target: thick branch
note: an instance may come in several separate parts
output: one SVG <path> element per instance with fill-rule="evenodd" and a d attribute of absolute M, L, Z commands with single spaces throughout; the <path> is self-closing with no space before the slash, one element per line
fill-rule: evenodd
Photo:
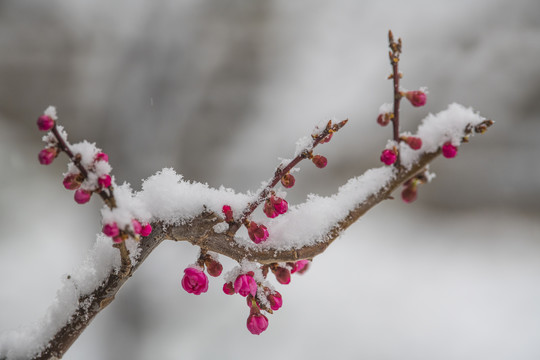
<path fill-rule="evenodd" d="M 144 238 L 140 244 L 141 251 L 137 263 L 129 269 L 127 274 L 122 273 L 123 266 L 118 272 L 112 271 L 101 285 L 91 293 L 80 297 L 78 301 L 78 307 L 68 323 L 58 330 L 54 336 L 49 342 L 46 349 L 31 359 L 38 360 L 61 358 L 74 342 L 82 333 L 99 312 L 113 301 L 117 292 L 148 256 L 164 239 L 164 233 L 162 227 L 156 226 L 151 236 Z"/>

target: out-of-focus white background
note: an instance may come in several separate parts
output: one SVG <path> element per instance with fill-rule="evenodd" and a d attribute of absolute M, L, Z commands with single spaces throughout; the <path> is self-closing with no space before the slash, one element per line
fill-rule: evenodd
<path fill-rule="evenodd" d="M 174 359 L 247 358 L 444 359 L 538 359 L 540 355 L 540 227 L 538 219 L 540 191 L 540 100 L 540 4 L 537 0 L 421 1 L 306 1 L 174 0 L 134 1 L 0 0 L 0 332 L 38 321 L 52 301 L 64 275 L 81 262 L 100 229 L 98 199 L 79 207 L 61 184 L 66 161 L 62 156 L 47 168 L 37 164 L 37 153 L 43 147 L 34 121 L 48 105 L 55 104 L 72 141 L 93 140 L 109 154 L 117 179 L 139 188 L 142 180 L 164 167 L 172 167 L 189 179 L 232 187 L 240 191 L 253 190 L 272 173 L 279 157 L 290 157 L 296 139 L 309 133 L 314 124 L 324 120 L 350 118 L 350 124 L 319 150 L 330 159 L 324 171 L 304 163 L 287 200 L 300 203 L 310 191 L 328 195 L 349 178 L 379 164 L 378 155 L 391 133 L 375 124 L 378 107 L 392 98 L 387 49 L 387 29 L 403 39 L 403 86 L 409 89 L 429 86 L 428 105 L 420 110 L 403 103 L 403 130 L 412 130 L 427 113 L 440 111 L 454 101 L 473 107 L 497 123 L 488 133 L 461 147 L 457 159 L 437 161 L 431 168 L 439 175 L 432 184 L 421 187 L 418 202 L 408 206 L 397 200 L 385 202 L 365 216 L 313 263 L 309 272 L 278 288 L 284 297 L 284 307 L 269 318 L 270 327 L 262 336 L 252 336 L 245 327 L 248 310 L 242 298 L 221 294 L 222 281 L 213 279 L 208 294 L 196 297 L 183 292 L 180 285 L 183 268 L 194 261 L 197 250 L 188 244 L 166 243 L 156 250 L 119 294 L 115 302 L 99 315 L 67 354 L 64 359 Z"/>

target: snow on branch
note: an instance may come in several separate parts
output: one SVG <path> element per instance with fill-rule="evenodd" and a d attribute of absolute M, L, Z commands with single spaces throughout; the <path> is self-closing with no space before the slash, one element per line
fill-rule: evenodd
<path fill-rule="evenodd" d="M 103 232 L 86 261 L 74 272 L 65 278 L 63 286 L 43 319 L 33 326 L 0 334 L 0 360 L 25 358 L 40 359 L 61 358 L 98 313 L 114 300 L 116 294 L 154 249 L 164 240 L 187 241 L 201 249 L 196 263 L 185 269 L 181 285 L 188 293 L 199 295 L 208 290 L 208 276 L 220 276 L 223 268 L 218 259 L 221 254 L 237 261 L 238 265 L 225 275 L 223 290 L 227 295 L 237 294 L 247 298 L 250 310 L 246 326 L 251 333 L 258 335 L 268 328 L 268 319 L 262 312 L 271 314 L 282 306 L 281 295 L 268 280 L 271 271 L 279 284 L 288 284 L 292 274 L 305 272 L 312 259 L 323 252 L 345 230 L 375 205 L 392 197 L 392 192 L 402 185 L 401 198 L 408 203 L 416 199 L 419 186 L 434 178 L 428 171 L 428 164 L 441 153 L 446 159 L 455 157 L 461 144 L 477 133 L 484 133 L 493 123 L 462 105 L 452 104 L 445 110 L 425 118 L 415 134 L 399 132 L 400 99 L 405 98 L 415 107 L 426 104 L 425 90 L 402 91 L 399 84 L 401 76 L 398 67 L 402 44 L 400 38 L 396 43 L 390 31 L 389 40 L 394 103 L 381 106 L 377 121 L 382 127 L 392 123 L 392 138 L 381 153 L 380 159 L 385 166 L 368 170 L 363 175 L 350 179 L 331 196 L 310 195 L 304 203 L 290 206 L 279 186 L 289 189 L 297 182 L 291 172 L 302 160 L 309 160 L 320 169 L 327 165 L 327 158 L 314 152 L 316 147 L 329 141 L 348 122 L 328 123 L 298 141 L 293 160 L 283 160 L 272 176 L 257 192 L 244 194 L 222 187 L 215 189 L 201 183 L 188 181 L 172 169 L 166 168 L 144 181 L 140 191 L 134 193 L 129 184 L 117 185 L 107 155 L 90 142 L 70 144 L 63 128 L 57 124 L 56 108 L 50 106 L 38 120 L 38 129 L 49 132 L 43 138 L 47 146 L 39 153 L 40 164 L 48 165 L 63 151 L 70 160 L 63 184 L 66 189 L 73 190 L 75 202 L 86 204 L 95 193 L 105 202 L 102 211 Z M 254 212 L 261 206 L 262 214 Z"/>

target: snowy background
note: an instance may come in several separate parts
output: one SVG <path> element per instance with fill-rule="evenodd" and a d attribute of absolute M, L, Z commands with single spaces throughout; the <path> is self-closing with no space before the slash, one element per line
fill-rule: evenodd
<path fill-rule="evenodd" d="M 248 310 L 242 298 L 221 295 L 221 280 L 211 280 L 210 292 L 197 298 L 184 292 L 179 284 L 184 267 L 195 260 L 196 249 L 188 244 L 167 243 L 158 248 L 117 296 L 116 301 L 100 314 L 67 354 L 64 359 L 147 359 L 274 358 L 419 359 L 538 359 L 540 355 L 540 224 L 538 220 L 540 191 L 540 101 L 540 4 L 537 0 L 421 1 L 300 1 L 180 0 L 134 1 L 0 0 L 0 229 L 0 332 L 38 321 L 53 300 L 62 280 L 85 256 L 101 227 L 98 216 L 101 205 L 96 199 L 87 206 L 76 205 L 61 183 L 65 157 L 45 168 L 36 161 L 42 145 L 34 120 L 49 104 L 55 104 L 73 142 L 88 138 L 109 153 L 116 177 L 138 189 L 142 180 L 164 167 L 172 167 L 188 179 L 233 187 L 239 191 L 254 190 L 271 175 L 279 157 L 290 157 L 296 140 L 322 120 L 351 118 L 349 124 L 321 151 L 330 161 L 325 171 L 305 163 L 287 200 L 297 204 L 310 192 L 330 194 L 350 177 L 378 164 L 378 154 L 391 133 L 374 122 L 380 105 L 391 100 L 387 46 L 388 28 L 405 41 L 402 58 L 403 86 L 412 89 L 429 86 L 428 106 L 418 109 L 403 105 L 404 130 L 412 130 L 427 113 L 440 111 L 454 101 L 473 107 L 497 123 L 488 133 L 463 146 L 456 160 L 438 160 L 432 168 L 438 175 L 433 183 L 423 187 L 414 206 L 395 201 L 381 204 L 352 227 L 315 262 L 309 272 L 280 287 L 285 306 L 269 318 L 270 327 L 262 336 L 252 336 L 245 327 Z"/>

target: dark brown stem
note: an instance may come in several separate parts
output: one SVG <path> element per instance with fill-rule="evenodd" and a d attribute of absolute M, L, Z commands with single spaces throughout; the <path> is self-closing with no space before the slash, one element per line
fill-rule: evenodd
<path fill-rule="evenodd" d="M 53 127 L 51 130 L 56 139 L 58 143 L 58 147 L 61 151 L 65 152 L 71 161 L 73 162 L 80 172 L 84 179 L 88 179 L 88 171 L 81 165 L 80 160 L 71 150 L 60 134 L 58 130 L 55 122 Z M 108 194 L 105 190 L 100 190 L 98 193 L 107 206 L 111 209 L 115 208 L 116 204 L 113 192 L 113 187 L 111 186 L 108 188 L 109 192 Z"/>
<path fill-rule="evenodd" d="M 336 132 L 344 126 L 349 121 L 347 119 L 337 124 L 332 125 L 331 121 L 329 121 L 325 129 L 321 133 L 314 137 L 310 148 L 303 151 L 298 155 L 284 167 L 279 166 L 265 188 L 261 190 L 256 199 L 256 200 L 249 204 L 243 212 L 238 224 L 236 224 L 235 229 L 239 228 L 239 224 L 245 223 L 246 220 L 260 204 L 268 198 L 272 188 L 274 188 L 284 175 L 291 171 L 299 162 L 306 158 L 311 154 L 311 150 L 315 148 L 324 138 L 330 134 Z"/>
<path fill-rule="evenodd" d="M 391 77 L 393 81 L 393 90 L 394 94 L 393 105 L 393 114 L 392 118 L 393 130 L 393 139 L 398 145 L 401 140 L 400 138 L 399 125 L 399 115 L 400 103 L 402 96 L 400 89 L 400 81 L 401 75 L 398 66 L 400 58 L 401 50 L 401 41 L 400 37 L 397 42 L 394 41 L 393 35 L 391 31 L 389 31 L 389 45 L 390 49 L 389 55 L 390 61 L 392 68 L 392 73 Z M 401 163 L 400 158 L 400 153 L 398 150 L 395 166 L 399 168 Z"/>

